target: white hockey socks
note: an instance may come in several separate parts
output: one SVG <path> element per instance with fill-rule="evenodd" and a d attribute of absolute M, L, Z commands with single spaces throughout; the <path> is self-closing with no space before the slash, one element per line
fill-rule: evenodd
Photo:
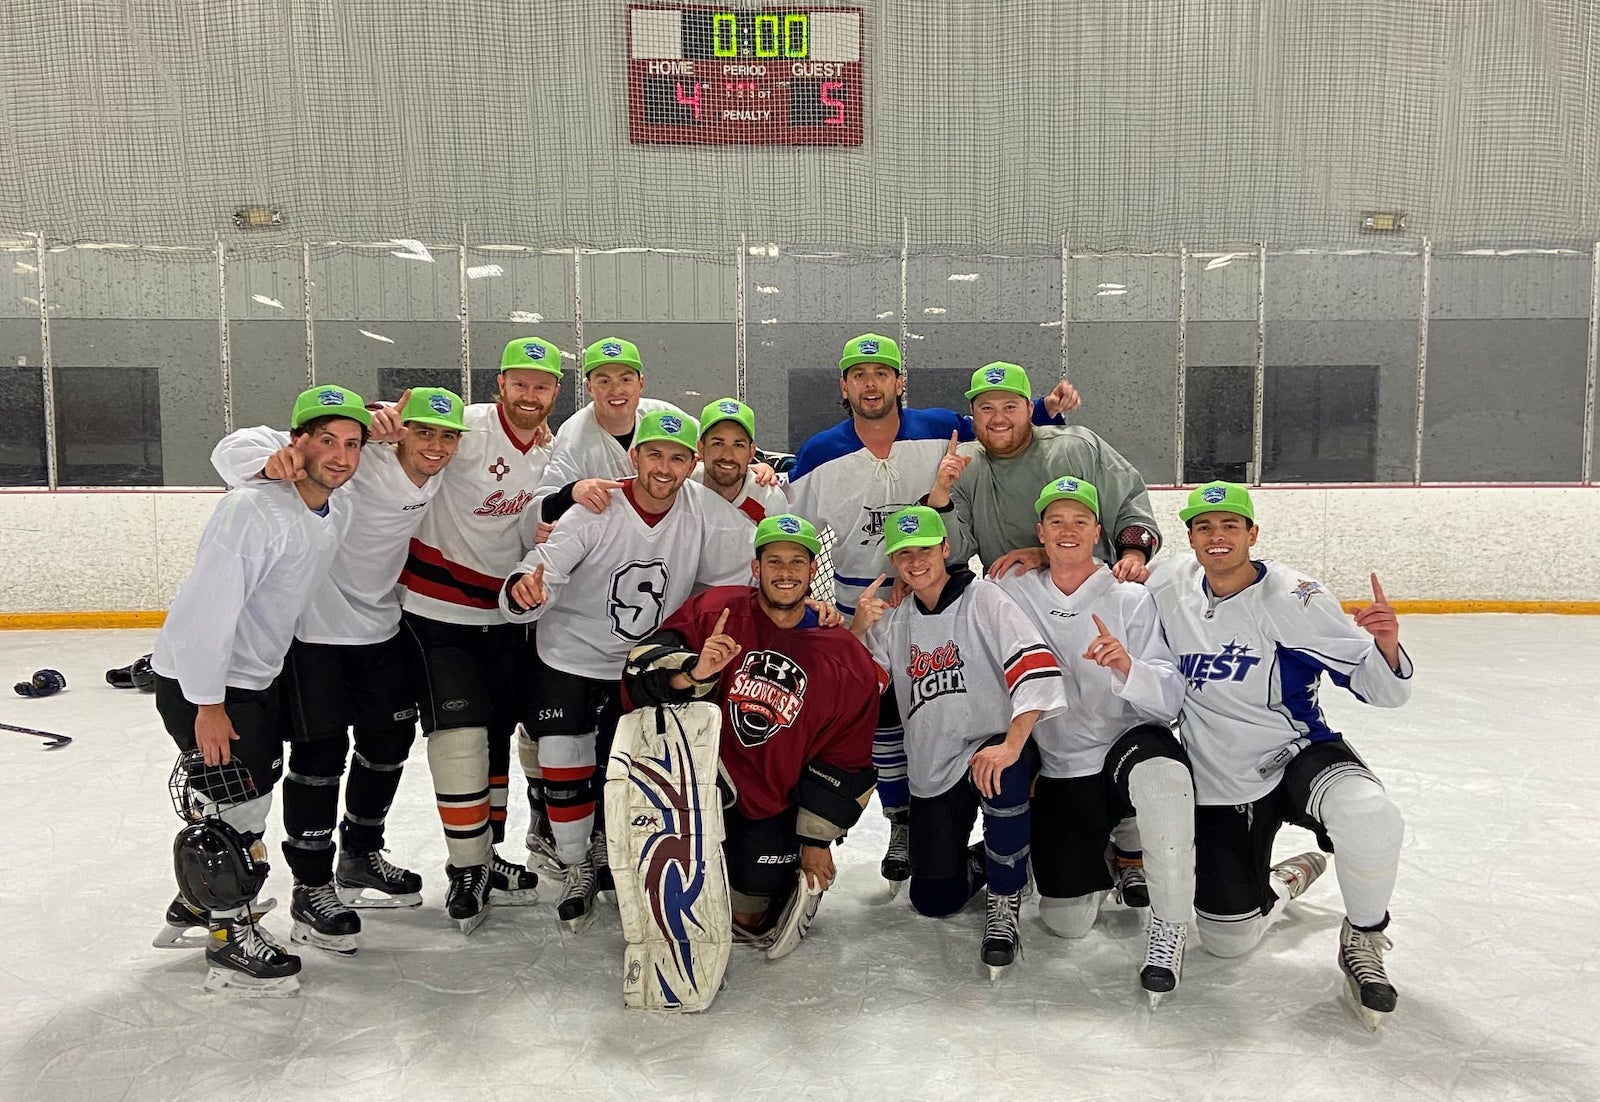
<path fill-rule="evenodd" d="M 488 734 L 486 727 L 438 729 L 427 736 L 427 755 L 450 864 L 457 868 L 489 864 L 491 855 Z"/>
<path fill-rule="evenodd" d="M 1335 870 L 1349 921 L 1358 927 L 1377 927 L 1384 921 L 1396 880 L 1404 830 L 1403 816 L 1378 783 L 1367 775 L 1346 775 L 1333 780 L 1311 810 L 1333 842 Z"/>
<path fill-rule="evenodd" d="M 1181 762 L 1168 758 L 1150 758 L 1133 765 L 1128 777 L 1129 794 L 1136 812 L 1152 915 L 1171 923 L 1184 924 L 1190 921 L 1195 891 L 1195 804 L 1191 774 Z"/>
<path fill-rule="evenodd" d="M 577 865 L 588 857 L 595 820 L 596 731 L 579 735 L 549 734 L 540 738 L 538 752 L 539 765 L 542 772 L 547 812 L 559 859 L 566 865 Z"/>

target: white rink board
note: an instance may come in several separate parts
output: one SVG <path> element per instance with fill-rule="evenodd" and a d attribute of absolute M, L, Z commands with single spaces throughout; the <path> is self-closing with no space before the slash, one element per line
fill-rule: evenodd
<path fill-rule="evenodd" d="M 78 741 L 49 753 L 34 738 L 0 731 L 3 887 L 0 922 L 12 940 L 0 978 L 0 1098 L 42 1102 L 191 1099 L 563 1098 L 950 1099 L 1594 1099 L 1600 1079 L 1600 982 L 1594 949 L 1596 901 L 1588 859 L 1600 834 L 1600 754 L 1592 731 L 1600 706 L 1600 618 L 1544 616 L 1403 617 L 1402 636 L 1418 665 L 1414 700 L 1398 712 L 1367 709 L 1336 689 L 1324 696 L 1330 713 L 1387 783 L 1408 821 L 1388 959 L 1401 1003 L 1381 1035 L 1370 1036 L 1339 1002 L 1335 947 L 1341 911 L 1331 870 L 1243 960 L 1220 961 L 1192 948 L 1181 988 L 1152 1015 L 1135 989 L 1144 940 L 1136 914 L 1113 906 L 1080 944 L 1049 937 L 1030 903 L 1024 909 L 1025 959 L 991 988 L 977 959 L 981 912 L 924 920 L 888 897 L 876 871 L 887 832 L 875 806 L 837 854 L 842 874 L 803 947 L 778 964 L 736 950 L 725 990 L 707 1014 L 676 1018 L 622 1011 L 618 970 L 621 930 L 610 905 L 580 939 L 557 929 L 551 885 L 534 908 L 499 909 L 467 940 L 442 915 L 444 851 L 421 749 L 414 750 L 391 820 L 390 856 L 425 876 L 425 906 L 412 912 L 365 912 L 360 953 L 345 959 L 309 950 L 298 999 L 243 1001 L 202 995 L 200 955 L 148 947 L 172 889 L 169 845 L 177 827 L 164 786 L 174 753 L 148 697 L 105 687 L 102 672 L 148 651 L 155 632 L 0 632 L 0 666 L 18 677 L 47 664 L 67 673 L 70 689 L 52 699 L 0 701 L 0 722 L 60 730 Z M 289 896 L 274 812 L 272 895 Z M 521 838 L 528 812 L 512 777 L 511 838 Z M 1290 827 L 1279 838 L 1280 856 L 1311 847 L 1311 836 Z M 287 934 L 286 903 L 266 923 Z"/>

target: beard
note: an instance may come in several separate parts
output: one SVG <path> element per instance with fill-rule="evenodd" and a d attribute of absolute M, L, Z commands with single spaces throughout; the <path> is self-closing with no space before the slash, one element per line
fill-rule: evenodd
<path fill-rule="evenodd" d="M 802 586 L 796 589 L 792 598 L 785 597 L 772 589 L 768 583 L 763 581 L 759 588 L 759 595 L 761 603 L 772 611 L 783 613 L 790 612 L 803 605 L 810 595 L 808 587 Z"/>

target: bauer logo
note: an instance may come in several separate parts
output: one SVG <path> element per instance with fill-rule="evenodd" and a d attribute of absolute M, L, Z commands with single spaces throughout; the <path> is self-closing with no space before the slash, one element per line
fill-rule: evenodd
<path fill-rule="evenodd" d="M 792 535 L 797 534 L 801 531 L 801 524 L 799 519 L 795 517 L 786 515 L 781 517 L 775 522 L 778 529 L 786 534 Z"/>
<path fill-rule="evenodd" d="M 524 352 L 528 359 L 532 361 L 541 361 L 546 358 L 547 353 L 545 347 L 541 344 L 531 342 L 524 345 Z"/>
<path fill-rule="evenodd" d="M 335 389 L 322 390 L 318 395 L 318 403 L 324 406 L 339 406 L 344 404 L 345 397 L 342 391 Z"/>
<path fill-rule="evenodd" d="M 898 529 L 903 533 L 909 535 L 917 533 L 920 528 L 920 518 L 913 515 L 901 517 L 897 523 Z"/>
<path fill-rule="evenodd" d="M 858 342 L 858 350 L 861 355 L 876 355 L 879 351 L 880 345 L 878 340 L 862 340 Z"/>
<path fill-rule="evenodd" d="M 620 356 L 623 350 L 620 343 L 613 341 L 609 341 L 602 344 L 600 350 L 603 355 L 614 358 Z"/>
<path fill-rule="evenodd" d="M 1219 503 L 1225 500 L 1227 496 L 1227 490 L 1223 487 L 1208 487 L 1201 492 L 1201 497 L 1203 501 L 1214 504 Z"/>
<path fill-rule="evenodd" d="M 1005 380 L 1006 373 L 1004 369 L 1000 368 L 990 368 L 984 374 L 984 379 L 987 383 L 994 384 L 999 384 Z"/>
<path fill-rule="evenodd" d="M 428 403 L 431 409 L 440 416 L 445 416 L 451 413 L 453 403 L 447 396 L 441 395 L 433 395 L 428 399 Z"/>
<path fill-rule="evenodd" d="M 683 428 L 683 423 L 679 418 L 671 416 L 663 416 L 660 421 L 660 425 L 663 431 L 672 435 L 676 435 L 680 434 Z"/>

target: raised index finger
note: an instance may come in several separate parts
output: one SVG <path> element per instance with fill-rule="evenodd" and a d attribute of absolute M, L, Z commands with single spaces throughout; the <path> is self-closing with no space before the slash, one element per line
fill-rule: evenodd
<path fill-rule="evenodd" d="M 1107 636 L 1111 634 L 1101 619 L 1097 614 L 1092 614 L 1093 621 L 1100 635 Z"/>
<path fill-rule="evenodd" d="M 881 573 L 861 596 L 863 600 L 874 597 L 880 586 L 887 580 L 887 573 Z"/>
<path fill-rule="evenodd" d="M 729 616 L 730 609 L 725 608 L 721 614 L 714 627 L 712 635 L 722 635 Z"/>
<path fill-rule="evenodd" d="M 395 406 L 397 416 L 405 407 L 411 395 L 411 388 L 407 387 L 401 394 Z"/>
<path fill-rule="evenodd" d="M 953 430 L 947 450 L 947 456 L 953 457 L 957 455 L 957 448 L 959 440 L 958 432 Z"/>
<path fill-rule="evenodd" d="M 1374 600 L 1381 603 L 1388 604 L 1387 600 L 1375 572 L 1370 574 L 1370 578 Z"/>

